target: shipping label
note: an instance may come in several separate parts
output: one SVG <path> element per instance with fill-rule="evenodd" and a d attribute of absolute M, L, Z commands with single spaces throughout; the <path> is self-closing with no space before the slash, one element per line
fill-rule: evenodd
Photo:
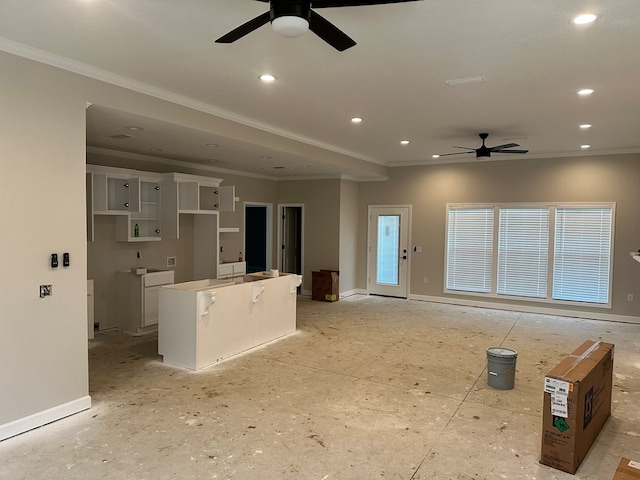
<path fill-rule="evenodd" d="M 573 389 L 573 385 L 569 382 L 564 381 L 548 377 L 545 377 L 544 390 L 546 393 L 555 394 L 559 394 L 567 396 Z"/>

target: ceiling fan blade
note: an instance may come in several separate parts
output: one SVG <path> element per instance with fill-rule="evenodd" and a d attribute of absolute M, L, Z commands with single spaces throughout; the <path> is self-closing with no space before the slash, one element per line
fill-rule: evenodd
<path fill-rule="evenodd" d="M 326 42 L 337 50 L 342 51 L 354 46 L 356 42 L 335 26 L 323 17 L 312 10 L 310 12 L 309 29 Z"/>
<path fill-rule="evenodd" d="M 475 153 L 475 150 L 469 150 L 471 151 L 464 152 L 460 152 L 443 154 L 439 154 L 439 157 L 446 156 L 456 155 L 465 154 Z"/>
<path fill-rule="evenodd" d="M 270 11 L 260 15 L 238 27 L 226 34 L 216 40 L 215 43 L 232 43 L 262 26 L 270 21 Z"/>
<path fill-rule="evenodd" d="M 422 1 L 420 0 L 311 0 L 311 8 L 347 7 L 345 6 L 363 6 L 384 4 L 401 3 L 412 1 Z"/>
<path fill-rule="evenodd" d="M 488 147 L 490 151 L 496 151 L 507 148 L 518 147 L 519 145 L 515 143 L 507 143 L 509 144 L 504 144 L 491 147 Z"/>
<path fill-rule="evenodd" d="M 502 149 L 500 150 L 493 150 L 493 153 L 510 153 L 523 154 L 528 153 L 529 150 L 521 150 L 515 149 L 517 150 L 511 149 Z"/>
<path fill-rule="evenodd" d="M 475 151 L 475 148 L 470 147 L 456 146 L 451 146 L 454 148 L 466 149 L 467 150 Z"/>

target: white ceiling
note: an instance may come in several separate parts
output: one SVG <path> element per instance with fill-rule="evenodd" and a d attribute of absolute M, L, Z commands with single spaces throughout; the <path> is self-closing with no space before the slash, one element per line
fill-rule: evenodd
<path fill-rule="evenodd" d="M 214 44 L 215 39 L 269 9 L 266 3 L 249 0 L 1 0 L 0 5 L 0 49 L 63 65 L 66 58 L 109 76 L 116 76 L 210 109 L 224 117 L 326 151 L 328 157 L 337 155 L 345 161 L 321 161 L 322 155 L 307 156 L 262 144 L 214 135 L 96 105 L 88 109 L 87 141 L 89 146 L 207 164 L 217 168 L 273 177 L 345 175 L 356 178 L 379 176 L 380 166 L 433 164 L 432 154 L 461 151 L 452 146 L 480 147 L 479 132 L 489 132 L 487 146 L 513 142 L 530 151 L 525 155 L 493 154 L 492 160 L 502 160 L 640 152 L 640 26 L 640 0 L 431 0 L 362 7 L 325 8 L 317 11 L 354 39 L 358 45 L 340 53 L 311 33 L 294 39 L 280 37 L 267 25 L 232 44 Z M 571 17 L 588 11 L 600 15 L 596 23 L 581 27 L 570 24 Z M 448 86 L 446 80 L 484 75 L 485 82 Z M 473 154 L 441 157 L 438 161 L 478 161 Z M 272 85 L 259 82 L 258 76 L 268 71 L 278 78 Z M 589 87 L 596 91 L 590 98 L 578 97 L 576 90 Z M 110 136 L 127 133 L 134 137 L 119 141 Z M 365 120 L 357 126 L 349 122 L 355 115 Z M 131 124 L 145 129 L 137 132 L 124 129 Z M 586 132 L 578 128 L 583 122 L 594 126 Z M 583 143 L 593 145 L 587 152 L 580 149 Z"/>

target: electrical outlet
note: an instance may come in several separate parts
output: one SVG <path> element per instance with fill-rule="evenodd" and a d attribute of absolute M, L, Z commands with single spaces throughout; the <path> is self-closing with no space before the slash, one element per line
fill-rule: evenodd
<path fill-rule="evenodd" d="M 176 267 L 176 265 L 177 261 L 175 256 L 169 256 L 171 257 L 167 257 L 167 267 L 169 268 Z"/>
<path fill-rule="evenodd" d="M 52 294 L 52 285 L 40 285 L 39 290 L 39 294 L 40 298 L 44 298 L 46 296 L 51 296 Z"/>
<path fill-rule="evenodd" d="M 425 276 L 423 280 L 424 285 L 425 284 L 428 284 L 428 277 Z"/>
<path fill-rule="evenodd" d="M 627 294 L 627 301 L 632 302 L 633 300 L 633 294 Z"/>

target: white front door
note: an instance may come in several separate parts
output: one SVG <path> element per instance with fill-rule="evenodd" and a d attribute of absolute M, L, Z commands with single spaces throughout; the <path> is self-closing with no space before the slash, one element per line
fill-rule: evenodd
<path fill-rule="evenodd" d="M 373 294 L 407 298 L 409 271 L 409 258 L 410 206 L 369 206 L 368 261 L 368 293 Z"/>

